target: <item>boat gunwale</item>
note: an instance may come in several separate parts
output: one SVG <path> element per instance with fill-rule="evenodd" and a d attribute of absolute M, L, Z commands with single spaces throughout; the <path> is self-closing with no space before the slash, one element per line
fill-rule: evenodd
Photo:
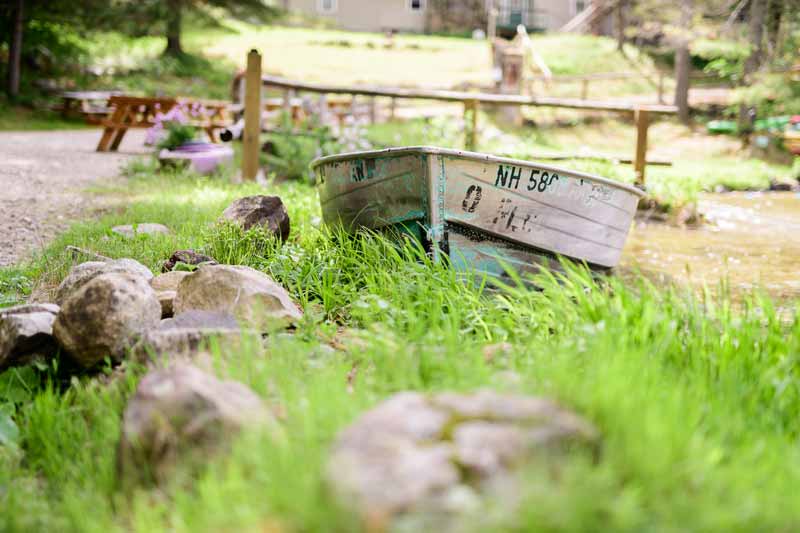
<path fill-rule="evenodd" d="M 597 182 L 617 188 L 636 195 L 640 198 L 646 196 L 646 192 L 635 186 L 603 177 L 562 167 L 555 166 L 518 159 L 495 156 L 490 154 L 420 145 L 420 146 L 397 147 L 375 150 L 349 152 L 316 158 L 310 164 L 310 168 L 313 170 L 322 165 L 356 159 L 368 159 L 386 156 L 425 154 L 446 156 L 484 163 L 507 164 L 518 166 L 540 168 L 552 172 L 556 172 Z"/>

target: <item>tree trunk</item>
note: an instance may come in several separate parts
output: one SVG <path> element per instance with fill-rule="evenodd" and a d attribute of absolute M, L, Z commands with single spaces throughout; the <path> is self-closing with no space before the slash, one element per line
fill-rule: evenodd
<path fill-rule="evenodd" d="M 747 84 L 751 82 L 752 75 L 760 68 L 763 58 L 764 25 L 767 0 L 750 0 L 749 26 L 751 53 L 744 64 L 743 83 Z M 739 104 L 738 125 L 739 133 L 745 146 L 749 144 L 749 137 L 752 132 L 756 114 L 754 109 L 749 108 L 744 104 Z"/>
<path fill-rule="evenodd" d="M 688 99 L 690 80 L 689 81 L 690 69 L 690 53 L 689 48 L 690 38 L 689 34 L 692 17 L 693 7 L 693 0 L 681 0 L 681 22 L 680 26 L 683 33 L 680 35 L 675 54 L 675 72 L 676 86 L 674 103 L 678 109 L 678 114 L 681 121 L 685 123 L 689 122 L 689 110 Z"/>
<path fill-rule="evenodd" d="M 625 36 L 625 14 L 626 2 L 623 0 L 618 0 L 615 12 L 615 20 L 617 43 L 617 48 L 620 52 L 623 51 Z"/>
<path fill-rule="evenodd" d="M 18 97 L 20 89 L 21 71 L 21 62 L 22 46 L 24 27 L 24 0 L 16 0 L 12 14 L 11 33 L 9 44 L 9 56 L 6 91 L 9 99 L 13 101 Z"/>
<path fill-rule="evenodd" d="M 749 16 L 749 28 L 751 49 L 751 53 L 745 62 L 744 75 L 746 82 L 750 76 L 760 68 L 763 58 L 763 48 L 764 26 L 766 10 L 766 0 L 751 0 Z"/>
<path fill-rule="evenodd" d="M 184 54 L 181 42 L 181 34 L 182 0 L 168 0 L 167 3 L 168 14 L 166 33 L 167 41 L 167 45 L 164 51 L 164 55 L 168 56 L 177 57 Z"/>
<path fill-rule="evenodd" d="M 781 25 L 783 16 L 786 6 L 786 0 L 769 0 L 766 18 L 766 28 L 768 47 L 768 62 L 778 55 L 781 44 Z"/>

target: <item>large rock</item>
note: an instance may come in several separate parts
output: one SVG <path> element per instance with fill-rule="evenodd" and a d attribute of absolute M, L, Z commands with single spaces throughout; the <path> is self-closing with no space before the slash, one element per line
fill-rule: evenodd
<path fill-rule="evenodd" d="M 183 279 L 179 286 L 173 306 L 176 315 L 192 310 L 220 311 L 234 314 L 241 324 L 262 332 L 266 332 L 285 327 L 299 320 L 303 313 L 285 289 L 261 272 L 245 266 L 225 265 L 203 266 Z"/>
<path fill-rule="evenodd" d="M 112 272 L 96 276 L 66 298 L 53 326 L 54 335 L 60 344 L 78 364 L 85 368 L 93 367 L 107 356 L 119 361 L 140 335 L 158 325 L 161 317 L 161 307 L 154 291 L 143 277 L 128 273 Z"/>
<path fill-rule="evenodd" d="M 215 340 L 229 349 L 233 346 L 237 346 L 245 333 L 255 334 L 241 330 L 235 318 L 231 315 L 224 313 L 201 311 L 189 311 L 173 318 L 162 320 L 159 326 L 145 333 L 133 349 L 132 353 L 135 360 L 143 362 L 149 360 L 191 358 L 210 347 L 210 343 Z"/>
<path fill-rule="evenodd" d="M 589 423 L 548 399 L 486 391 L 470 394 L 441 394 L 429 396 L 411 392 L 397 394 L 365 414 L 341 433 L 334 445 L 327 472 L 329 482 L 343 502 L 356 508 L 366 520 L 399 521 L 425 519 L 428 528 L 456 531 L 462 529 L 457 523 L 459 515 L 474 510 L 476 502 L 500 499 L 510 508 L 518 502 L 510 501 L 520 493 L 523 467 L 540 464 L 550 471 L 567 458 L 567 452 L 576 445 L 591 453 L 597 453 L 598 433 Z"/>
<path fill-rule="evenodd" d="M 259 226 L 284 242 L 288 237 L 290 232 L 290 218 L 280 197 L 273 196 L 256 195 L 238 199 L 225 209 L 220 220 L 232 221 L 246 230 Z"/>
<path fill-rule="evenodd" d="M 154 277 L 150 280 L 150 285 L 156 292 L 167 291 L 176 291 L 181 281 L 190 274 L 190 272 L 182 271 L 175 271 L 161 274 Z"/>
<path fill-rule="evenodd" d="M 176 250 L 165 263 L 162 268 L 162 272 L 169 272 L 174 270 L 179 263 L 192 266 L 204 264 L 218 264 L 212 257 L 202 254 L 190 249 L 185 250 Z"/>
<path fill-rule="evenodd" d="M 169 235 L 171 232 L 169 228 L 161 224 L 155 223 L 142 223 L 133 225 L 131 224 L 112 227 L 112 232 L 126 238 L 132 238 L 138 235 Z"/>
<path fill-rule="evenodd" d="M 86 283 L 95 277 L 102 274 L 114 272 L 119 273 L 127 273 L 140 276 L 147 280 L 153 279 L 153 274 L 148 268 L 137 261 L 127 258 L 107 261 L 94 261 L 82 263 L 73 267 L 70 272 L 58 287 L 55 298 L 55 302 L 59 305 L 62 305 L 66 298 L 72 293 L 78 290 Z"/>
<path fill-rule="evenodd" d="M 168 318 L 173 316 L 173 306 L 176 295 L 177 287 L 185 276 L 189 275 L 189 272 L 181 271 L 174 271 L 165 273 L 157 276 L 150 280 L 150 285 L 155 291 L 162 309 L 162 318 Z"/>
<path fill-rule="evenodd" d="M 138 362 L 190 359 L 201 353 L 207 353 L 213 342 L 217 342 L 229 349 L 235 348 L 239 346 L 243 332 L 237 329 L 215 328 L 196 329 L 192 328 L 169 328 L 147 331 L 132 349 L 132 357 Z"/>
<path fill-rule="evenodd" d="M 232 314 L 224 312 L 196 310 L 189 310 L 168 319 L 162 320 L 158 329 L 183 329 L 187 328 L 200 329 L 222 329 L 239 330 L 240 326 L 237 320 Z"/>
<path fill-rule="evenodd" d="M 48 356 L 54 353 L 56 346 L 52 334 L 52 327 L 59 309 L 58 305 L 50 304 L 29 304 L 4 309 L 0 309 L 0 372 L 12 366 L 26 365 L 39 356 Z"/>
<path fill-rule="evenodd" d="M 272 423 L 272 417 L 258 396 L 243 384 L 231 381 L 222 381 L 192 365 L 181 363 L 159 370 L 152 371 L 143 378 L 124 412 L 121 437 L 118 452 L 118 468 L 124 482 L 153 481 L 162 483 L 177 466 L 195 468 L 205 463 L 211 455 L 227 448 L 235 434 L 244 428 L 263 428 Z"/>

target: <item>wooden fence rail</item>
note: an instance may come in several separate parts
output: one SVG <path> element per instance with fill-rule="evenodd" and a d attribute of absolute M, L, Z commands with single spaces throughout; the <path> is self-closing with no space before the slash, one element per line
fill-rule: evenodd
<path fill-rule="evenodd" d="M 274 76 L 261 76 L 265 86 L 308 92 L 327 94 L 343 94 L 381 97 L 445 101 L 462 103 L 474 101 L 479 104 L 496 105 L 516 105 L 540 107 L 552 107 L 594 111 L 602 111 L 632 113 L 639 109 L 645 109 L 654 114 L 677 114 L 677 107 L 670 105 L 643 105 L 564 98 L 520 95 L 422 89 L 391 88 L 366 86 L 358 87 L 340 86 L 296 81 Z"/>
<path fill-rule="evenodd" d="M 632 114 L 636 123 L 637 138 L 634 161 L 637 182 L 643 184 L 645 177 L 647 142 L 647 132 L 650 121 L 649 117 L 654 114 L 671 115 L 677 114 L 677 107 L 669 105 L 644 105 L 562 98 L 520 95 L 421 89 L 393 88 L 368 86 L 352 87 L 296 81 L 274 76 L 264 75 L 260 77 L 263 86 L 283 89 L 287 98 L 298 92 L 306 92 L 322 94 L 344 94 L 354 96 L 385 97 L 391 99 L 393 110 L 395 100 L 400 98 L 441 101 L 461 103 L 464 107 L 466 150 L 475 150 L 477 142 L 477 116 L 480 105 L 498 106 L 516 105 L 521 106 L 566 108 L 589 111 L 600 111 Z M 248 60 L 248 81 L 259 76 L 261 68 L 259 55 L 258 65 Z"/>

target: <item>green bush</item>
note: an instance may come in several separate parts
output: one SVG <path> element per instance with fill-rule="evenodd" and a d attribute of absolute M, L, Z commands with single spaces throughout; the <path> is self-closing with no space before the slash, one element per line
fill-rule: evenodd
<path fill-rule="evenodd" d="M 734 92 L 733 101 L 735 105 L 741 104 L 756 107 L 759 117 L 763 118 L 770 116 L 800 114 L 800 83 L 793 81 L 784 73 L 769 74 L 765 73 L 758 76 L 753 84 L 738 89 Z"/>
<path fill-rule="evenodd" d="M 751 52 L 747 44 L 734 41 L 718 39 L 713 40 L 707 39 L 698 39 L 691 44 L 691 52 L 693 56 L 703 64 L 703 70 L 731 82 L 738 82 L 742 77 L 745 61 Z"/>
<path fill-rule="evenodd" d="M 195 139 L 198 130 L 193 126 L 185 124 L 181 124 L 176 122 L 168 122 L 166 127 L 167 135 L 157 144 L 158 148 L 173 150 Z"/>

